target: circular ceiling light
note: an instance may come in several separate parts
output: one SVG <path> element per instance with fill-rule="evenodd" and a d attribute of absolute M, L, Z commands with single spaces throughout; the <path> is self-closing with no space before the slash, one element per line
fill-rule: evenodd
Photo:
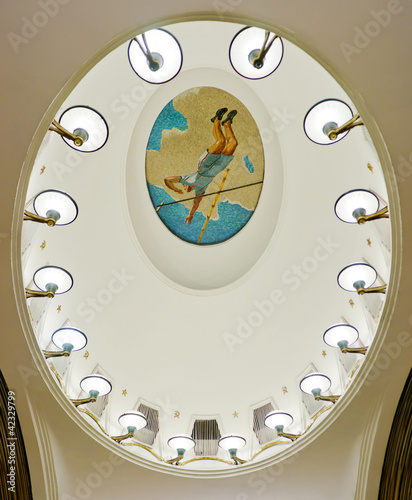
<path fill-rule="evenodd" d="M 71 140 L 62 136 L 62 139 L 72 148 L 82 152 L 93 152 L 102 148 L 107 141 L 109 132 L 107 123 L 101 114 L 87 106 L 74 106 L 64 111 L 60 118 L 59 122 L 62 127 L 74 135 L 79 135 L 84 141 L 81 145 L 77 145 Z"/>
<path fill-rule="evenodd" d="M 168 446 L 169 446 L 174 449 L 180 454 L 181 451 L 183 453 L 195 447 L 195 442 L 191 437 L 187 436 L 179 435 L 180 436 L 175 436 L 171 438 L 167 441 Z"/>
<path fill-rule="evenodd" d="M 357 223 L 357 219 L 359 216 L 370 215 L 377 212 L 379 208 L 379 200 L 375 194 L 370 191 L 363 189 L 358 189 L 356 190 L 352 190 L 344 194 L 336 201 L 335 208 L 335 212 L 338 218 L 344 222 L 349 223 Z"/>
<path fill-rule="evenodd" d="M 329 139 L 327 134 L 331 129 L 335 129 L 343 125 L 353 118 L 353 114 L 351 108 L 343 101 L 336 99 L 326 99 L 313 106 L 307 113 L 304 120 L 304 131 L 308 138 L 314 143 L 322 145 L 328 145 L 339 141 L 345 137 L 349 132 L 349 130 L 339 135 L 333 140 Z"/>
<path fill-rule="evenodd" d="M 377 273 L 375 269 L 368 264 L 364 263 L 354 263 L 344 268 L 339 274 L 338 277 L 338 283 L 340 287 L 347 291 L 356 292 L 360 288 L 368 288 L 373 285 L 377 278 Z"/>
<path fill-rule="evenodd" d="M 323 336 L 324 342 L 328 345 L 332 347 L 337 347 L 342 348 L 352 344 L 357 341 L 359 337 L 359 333 L 357 329 L 351 325 L 345 324 L 337 324 L 332 326 L 326 330 Z"/>
<path fill-rule="evenodd" d="M 181 47 L 175 37 L 167 31 L 162 29 L 154 29 L 135 37 L 129 44 L 128 53 L 129 61 L 133 69 L 138 76 L 149 83 L 156 84 L 164 83 L 174 78 L 179 72 L 182 66 L 183 60 Z"/>
<path fill-rule="evenodd" d="M 65 351 L 77 351 L 83 349 L 87 344 L 87 339 L 86 335 L 77 328 L 69 327 L 64 327 L 55 331 L 52 335 L 52 341 L 54 345 L 61 349 Z"/>
<path fill-rule="evenodd" d="M 222 437 L 219 441 L 219 446 L 223 449 L 230 452 L 233 450 L 235 452 L 239 449 L 245 446 L 246 442 L 246 441 L 243 437 L 236 435 L 229 435 Z"/>
<path fill-rule="evenodd" d="M 293 417 L 289 413 L 278 411 L 274 411 L 267 414 L 264 421 L 266 426 L 279 432 L 281 432 L 293 423 Z"/>
<path fill-rule="evenodd" d="M 103 396 L 108 394 L 112 391 L 112 386 L 110 382 L 104 377 L 100 375 L 96 374 L 94 375 L 90 375 L 83 378 L 80 383 L 80 386 L 83 391 L 90 394 L 92 396 Z"/>
<path fill-rule="evenodd" d="M 61 294 L 65 293 L 71 289 L 73 285 L 73 277 L 65 269 L 55 266 L 44 266 L 36 271 L 33 277 L 33 281 L 38 288 L 43 291 L 52 291 L 56 294 Z"/>
<path fill-rule="evenodd" d="M 246 27 L 239 32 L 232 40 L 229 50 L 229 58 L 232 66 L 235 71 L 242 76 L 249 79 L 261 79 L 266 77 L 273 73 L 278 67 L 282 61 L 284 50 L 282 39 L 274 34 L 259 28 L 253 27 Z M 262 51 L 268 50 L 262 58 Z"/>
<path fill-rule="evenodd" d="M 133 432 L 141 429 L 147 426 L 147 420 L 145 416 L 141 412 L 135 411 L 130 411 L 122 414 L 118 419 L 119 424 L 128 429 L 129 432 Z"/>
<path fill-rule="evenodd" d="M 67 225 L 73 222 L 77 218 L 78 212 L 78 207 L 74 200 L 67 194 L 61 191 L 50 189 L 38 194 L 34 199 L 33 206 L 36 214 L 42 217 L 48 218 L 50 217 L 56 220 L 56 225 Z"/>
<path fill-rule="evenodd" d="M 307 394 L 319 395 L 322 393 L 327 391 L 331 386 L 331 381 L 326 375 L 319 373 L 311 373 L 302 379 L 300 383 L 300 387 L 301 391 Z"/>

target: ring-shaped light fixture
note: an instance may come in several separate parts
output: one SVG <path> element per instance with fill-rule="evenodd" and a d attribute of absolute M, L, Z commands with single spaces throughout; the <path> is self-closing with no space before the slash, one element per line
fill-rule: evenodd
<path fill-rule="evenodd" d="M 112 386 L 110 382 L 103 376 L 98 374 L 93 374 L 95 375 L 90 375 L 83 378 L 80 383 L 80 386 L 83 391 L 91 395 L 102 396 L 109 394 L 112 390 Z"/>
<path fill-rule="evenodd" d="M 77 218 L 78 212 L 78 208 L 76 202 L 67 194 L 61 191 L 51 189 L 38 193 L 33 202 L 33 207 L 36 214 L 42 217 L 53 217 L 56 221 L 56 225 L 62 226 L 63 225 L 67 225 L 71 223 Z"/>
<path fill-rule="evenodd" d="M 153 29 L 137 36 L 131 40 L 128 49 L 128 55 L 130 64 L 135 73 L 146 82 L 154 84 L 161 84 L 169 81 L 175 77 L 180 71 L 183 63 L 183 57 L 181 48 L 175 37 L 170 33 L 163 29 Z"/>
<path fill-rule="evenodd" d="M 54 345 L 59 348 L 63 350 L 73 351 L 77 351 L 83 349 L 87 344 L 87 338 L 85 334 L 77 328 L 69 327 L 64 327 L 57 330 L 53 333 L 51 338 Z"/>
<path fill-rule="evenodd" d="M 147 420 L 144 414 L 140 412 L 136 411 L 129 411 L 122 414 L 118 419 L 119 424 L 128 429 L 129 432 L 142 429 L 147 426 Z"/>
<path fill-rule="evenodd" d="M 84 140 L 83 144 L 79 146 L 75 145 L 73 141 L 62 136 L 62 139 L 72 148 L 82 152 L 93 152 L 99 150 L 106 144 L 109 133 L 108 125 L 102 115 L 92 108 L 87 106 L 80 105 L 69 108 L 63 112 L 59 120 L 60 125 L 69 132 L 76 135 L 80 135 Z"/>
<path fill-rule="evenodd" d="M 337 136 L 335 140 L 329 139 L 327 133 L 331 128 L 333 129 L 343 125 L 353 118 L 353 113 L 350 107 L 343 101 L 336 99 L 326 99 L 314 105 L 307 113 L 304 120 L 304 131 L 308 138 L 314 143 L 322 145 L 328 145 L 339 141 L 345 137 L 349 132 L 349 130 Z"/>
<path fill-rule="evenodd" d="M 292 416 L 288 413 L 280 411 L 273 411 L 266 415 L 264 422 L 266 426 L 274 430 L 281 431 L 286 428 L 292 424 L 294 420 Z"/>
<path fill-rule="evenodd" d="M 62 294 L 67 292 L 73 287 L 73 277 L 65 269 L 55 266 L 44 266 L 36 271 L 33 277 L 33 281 L 38 288 L 43 291 L 52 291 L 56 294 Z"/>
<path fill-rule="evenodd" d="M 338 275 L 338 283 L 341 288 L 347 291 L 356 292 L 360 288 L 366 289 L 373 285 L 377 278 L 377 271 L 371 266 L 369 264 L 358 262 L 345 267 Z"/>
<path fill-rule="evenodd" d="M 284 48 L 282 39 L 278 37 L 273 41 L 264 58 L 260 67 L 256 67 L 253 62 L 258 56 L 265 42 L 266 30 L 255 27 L 246 27 L 236 34 L 231 43 L 229 50 L 229 58 L 232 66 L 235 71 L 244 78 L 253 79 L 261 79 L 266 77 L 273 73 L 279 66 L 283 58 Z M 270 42 L 276 35 L 270 32 L 268 42 Z"/>
<path fill-rule="evenodd" d="M 329 328 L 324 332 L 323 339 L 326 344 L 332 347 L 345 347 L 352 344 L 358 340 L 359 336 L 358 330 L 354 327 L 347 324 L 343 323 L 334 325 Z"/>
<path fill-rule="evenodd" d="M 300 387 L 301 391 L 307 394 L 320 394 L 327 391 L 331 386 L 331 380 L 325 375 L 321 373 L 316 372 L 309 374 L 300 381 Z"/>
<path fill-rule="evenodd" d="M 347 192 L 339 197 L 335 204 L 335 212 L 337 217 L 344 222 L 356 224 L 357 222 L 357 217 L 365 215 L 370 215 L 377 212 L 379 208 L 379 200 L 377 196 L 370 191 L 363 189 L 355 189 Z"/>

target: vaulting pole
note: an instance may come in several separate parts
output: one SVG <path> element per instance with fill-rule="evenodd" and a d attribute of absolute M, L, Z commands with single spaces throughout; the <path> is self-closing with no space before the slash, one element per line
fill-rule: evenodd
<path fill-rule="evenodd" d="M 162 207 L 164 207 L 175 204 L 193 200 L 197 198 L 195 195 L 194 197 L 182 199 L 183 200 L 176 200 L 172 202 L 159 204 L 156 209 L 156 212 L 159 212 Z M 220 193 L 228 192 L 231 191 L 244 188 L 249 187 L 263 183 L 263 179 L 262 181 L 259 181 L 241 186 L 236 187 L 227 189 L 220 191 Z M 203 195 L 203 197 L 205 197 L 213 195 L 219 193 L 217 192 L 211 192 L 213 193 L 208 193 Z"/>
<path fill-rule="evenodd" d="M 214 209 L 217 203 L 217 201 L 223 188 L 225 182 L 228 175 L 230 169 L 228 168 L 223 178 L 222 182 L 218 191 L 215 198 L 210 211 L 202 228 L 197 244 L 199 244 L 203 235 L 205 229 L 211 216 Z"/>

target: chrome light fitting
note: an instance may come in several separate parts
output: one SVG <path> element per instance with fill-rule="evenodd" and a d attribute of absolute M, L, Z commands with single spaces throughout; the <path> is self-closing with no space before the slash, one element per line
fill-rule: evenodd
<path fill-rule="evenodd" d="M 154 29 L 135 37 L 129 44 L 128 53 L 129 61 L 134 72 L 143 80 L 153 84 L 160 84 L 171 80 L 179 73 L 182 66 L 183 59 L 181 47 L 175 37 L 167 31 L 162 29 Z"/>
<path fill-rule="evenodd" d="M 147 420 L 145 416 L 141 412 L 135 411 L 128 411 L 130 412 L 123 413 L 118 419 L 119 424 L 123 426 L 121 427 L 127 428 L 128 433 L 118 436 L 112 436 L 112 439 L 119 443 L 125 439 L 133 437 L 136 430 L 139 430 L 147 426 Z"/>
<path fill-rule="evenodd" d="M 73 285 L 73 277 L 65 269 L 55 266 L 44 266 L 36 271 L 33 277 L 34 284 L 40 289 L 38 290 L 25 289 L 26 294 L 26 298 L 43 297 L 53 298 L 57 294 L 61 294 L 65 293 L 71 289 Z"/>
<path fill-rule="evenodd" d="M 300 383 L 300 388 L 302 392 L 313 395 L 316 401 L 326 401 L 334 403 L 338 400 L 340 396 L 332 395 L 334 396 L 322 396 L 321 394 L 329 389 L 331 385 L 331 381 L 326 375 L 319 373 L 311 373 L 302 379 Z"/>
<path fill-rule="evenodd" d="M 246 445 L 246 441 L 243 437 L 236 435 L 229 435 L 221 438 L 218 443 L 220 448 L 230 452 L 230 457 L 237 466 L 246 462 L 246 461 L 241 459 L 237 457 L 237 453 L 238 449 Z"/>
<path fill-rule="evenodd" d="M 178 456 L 174 458 L 167 461 L 166 463 L 177 465 L 179 465 L 179 463 L 182 459 L 186 451 L 188 451 L 195 447 L 195 442 L 190 436 L 178 435 L 180 436 L 175 436 L 169 439 L 167 443 L 170 447 L 176 450 L 178 454 Z"/>
<path fill-rule="evenodd" d="M 384 218 L 389 218 L 388 211 L 388 207 L 379 210 L 379 199 L 373 192 L 363 189 L 358 189 L 356 190 L 352 190 L 340 196 L 335 205 L 335 212 L 337 217 L 344 222 L 349 223 L 354 223 L 363 224 L 368 221 Z"/>
<path fill-rule="evenodd" d="M 367 351 L 368 347 L 349 348 L 351 347 L 347 347 L 352 344 L 358 340 L 359 336 L 358 330 L 354 327 L 350 325 L 342 323 L 343 324 L 337 324 L 332 326 L 326 330 L 323 336 L 324 342 L 328 345 L 335 348 L 340 348 L 342 353 L 356 353 L 365 355 Z"/>
<path fill-rule="evenodd" d="M 259 28 L 253 27 L 246 27 L 236 34 L 231 43 L 229 50 L 229 59 L 234 70 L 243 77 L 250 79 L 259 79 L 267 77 L 275 71 L 282 61 L 284 50 L 283 43 L 280 37 L 274 34 Z"/>
<path fill-rule="evenodd" d="M 377 278 L 377 273 L 375 269 L 368 264 L 359 262 L 360 263 L 354 263 L 344 268 L 338 275 L 338 283 L 341 288 L 347 291 L 353 292 L 355 291 L 360 295 L 367 293 L 386 293 L 386 285 L 383 285 L 375 287 L 371 287 L 375 282 Z"/>
<path fill-rule="evenodd" d="M 293 417 L 289 414 L 285 412 L 277 411 L 273 411 L 266 415 L 264 422 L 266 426 L 276 431 L 278 436 L 287 438 L 294 442 L 301 434 L 290 434 L 284 432 L 284 428 L 286 428 L 293 423 Z"/>
<path fill-rule="evenodd" d="M 74 149 L 83 152 L 93 152 L 102 148 L 107 141 L 109 132 L 107 123 L 101 114 L 95 110 L 87 106 L 74 106 L 63 112 L 58 122 L 54 119 L 48 130 L 58 133 L 67 144 Z"/>
<path fill-rule="evenodd" d="M 99 374 L 86 376 L 80 383 L 80 386 L 83 391 L 89 394 L 89 398 L 77 399 L 71 399 L 72 403 L 77 407 L 82 404 L 93 403 L 97 401 L 97 397 L 106 395 L 110 393 L 112 389 L 111 383 L 104 377 Z"/>
<path fill-rule="evenodd" d="M 80 350 L 84 348 L 87 344 L 87 338 L 83 332 L 76 328 L 70 327 L 64 327 L 55 331 L 52 335 L 52 343 L 62 351 L 49 351 L 43 350 L 43 353 L 46 359 L 52 357 L 59 357 L 63 356 L 66 357 L 70 356 L 71 352 Z"/>
<path fill-rule="evenodd" d="M 78 212 L 78 207 L 74 200 L 67 194 L 61 191 L 51 189 L 42 192 L 37 195 L 33 202 L 34 214 L 26 210 L 24 212 L 24 220 L 29 220 L 34 222 L 45 223 L 50 226 L 58 225 L 59 226 L 71 224 L 77 218 Z"/>
<path fill-rule="evenodd" d="M 365 124 L 360 119 L 358 113 L 354 116 L 350 107 L 343 101 L 336 99 L 326 99 L 313 106 L 308 112 L 304 120 L 304 131 L 309 139 L 317 144 L 324 145 L 335 143 L 344 138 L 352 128 Z"/>

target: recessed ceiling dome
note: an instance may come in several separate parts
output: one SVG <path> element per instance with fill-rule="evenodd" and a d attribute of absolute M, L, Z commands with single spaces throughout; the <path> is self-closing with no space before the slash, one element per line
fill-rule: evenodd
<path fill-rule="evenodd" d="M 373 219 L 362 225 L 339 201 L 343 193 L 368 191 L 376 209 L 389 204 L 381 163 L 366 125 L 358 116 L 359 106 L 318 62 L 289 40 L 281 29 L 264 29 L 228 22 L 190 21 L 124 37 L 70 90 L 64 89 L 49 113 L 58 130 L 39 130 L 43 140 L 31 163 L 29 183 L 21 186 L 26 219 L 21 234 L 21 272 L 28 299 L 23 311 L 27 333 L 46 354 L 44 375 L 64 408 L 83 429 L 126 459 L 166 473 L 193 476 L 229 475 L 254 470 L 293 454 L 335 419 L 361 384 L 351 382 L 361 375 L 365 351 L 374 343 L 385 308 L 385 293 L 370 295 L 365 284 L 362 295 L 339 288 L 336 277 L 353 262 L 376 272 L 376 284 L 384 292 L 390 277 L 391 221 Z M 81 332 L 80 346 L 66 350 L 67 342 L 52 342 L 52 333 L 61 329 Z M 43 192 L 60 196 L 70 209 L 67 215 L 51 213 L 43 202 Z M 51 295 L 49 279 L 39 280 L 39 270 L 58 269 L 67 281 Z M 332 384 L 301 392 L 299 382 L 312 379 L 318 373 Z M 346 326 L 359 334 L 343 344 L 336 330 L 322 338 L 333 325 Z M 264 420 L 286 415 L 281 431 Z M 65 349 L 62 357 L 48 354 L 57 348 Z M 331 116 L 337 102 L 340 114 Z"/>

